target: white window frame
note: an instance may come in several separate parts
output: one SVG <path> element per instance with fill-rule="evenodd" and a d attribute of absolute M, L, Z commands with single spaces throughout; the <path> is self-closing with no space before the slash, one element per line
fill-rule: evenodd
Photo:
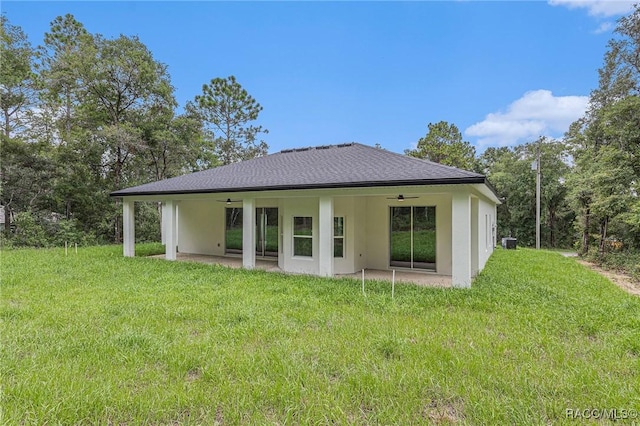
<path fill-rule="evenodd" d="M 313 258 L 313 216 L 293 216 L 292 221 L 292 251 L 293 257 L 298 258 L 308 259 Z M 301 255 L 295 253 L 296 239 L 302 239 L 300 238 L 307 239 L 311 239 L 311 255 Z M 296 234 L 296 218 L 306 218 L 310 219 L 311 231 L 311 235 L 304 235 Z"/>
<path fill-rule="evenodd" d="M 333 242 L 334 250 L 333 257 L 337 259 L 344 259 L 345 257 L 346 245 L 345 247 L 346 239 L 346 221 L 344 216 L 335 216 L 333 226 Z M 335 256 L 335 242 L 338 238 L 342 240 L 342 251 L 341 256 Z M 342 219 L 342 235 L 335 235 L 335 225 L 336 219 Z"/>

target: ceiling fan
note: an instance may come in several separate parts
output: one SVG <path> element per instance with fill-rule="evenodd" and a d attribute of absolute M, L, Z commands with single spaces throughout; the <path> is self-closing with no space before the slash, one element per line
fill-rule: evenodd
<path fill-rule="evenodd" d="M 405 197 L 404 195 L 400 194 L 396 197 L 389 197 L 386 199 L 395 200 L 401 202 L 407 199 L 411 199 L 420 198 L 416 196 L 411 196 Z"/>
<path fill-rule="evenodd" d="M 243 201 L 241 200 L 233 200 L 229 198 L 225 199 L 227 200 L 215 200 L 218 202 L 223 202 L 227 204 L 228 205 L 232 203 L 235 203 Z"/>

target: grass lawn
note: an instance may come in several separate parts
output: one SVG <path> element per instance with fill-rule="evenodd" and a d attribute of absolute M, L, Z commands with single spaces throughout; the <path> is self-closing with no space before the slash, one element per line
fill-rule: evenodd
<path fill-rule="evenodd" d="M 1 346 L 2 424 L 368 424 L 410 424 L 460 422 L 470 424 L 580 424 L 566 417 L 566 409 L 640 409 L 640 298 L 628 295 L 597 274 L 556 253 L 529 250 L 497 251 L 470 290 L 423 288 L 398 284 L 392 301 L 388 282 L 371 283 L 364 298 L 358 282 L 228 269 L 221 267 L 139 258 L 122 258 L 120 247 L 85 248 L 65 258 L 63 250 L 19 250 L 2 252 Z"/>

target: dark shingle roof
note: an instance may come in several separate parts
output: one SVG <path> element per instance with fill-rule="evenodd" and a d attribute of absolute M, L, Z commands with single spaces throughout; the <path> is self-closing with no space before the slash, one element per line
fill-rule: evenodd
<path fill-rule="evenodd" d="M 112 192 L 111 196 L 201 193 L 210 193 L 288 189 L 332 188 L 412 185 L 487 183 L 483 175 L 427 161 L 356 143 L 345 144 L 288 150 L 258 158 Z"/>

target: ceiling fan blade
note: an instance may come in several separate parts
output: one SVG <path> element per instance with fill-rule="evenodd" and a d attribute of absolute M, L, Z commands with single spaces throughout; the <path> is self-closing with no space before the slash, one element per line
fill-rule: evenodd
<path fill-rule="evenodd" d="M 420 198 L 417 196 L 406 196 L 406 197 L 402 194 L 401 194 L 396 197 L 387 197 L 387 199 L 401 201 L 403 201 L 407 199 L 413 199 Z"/>

